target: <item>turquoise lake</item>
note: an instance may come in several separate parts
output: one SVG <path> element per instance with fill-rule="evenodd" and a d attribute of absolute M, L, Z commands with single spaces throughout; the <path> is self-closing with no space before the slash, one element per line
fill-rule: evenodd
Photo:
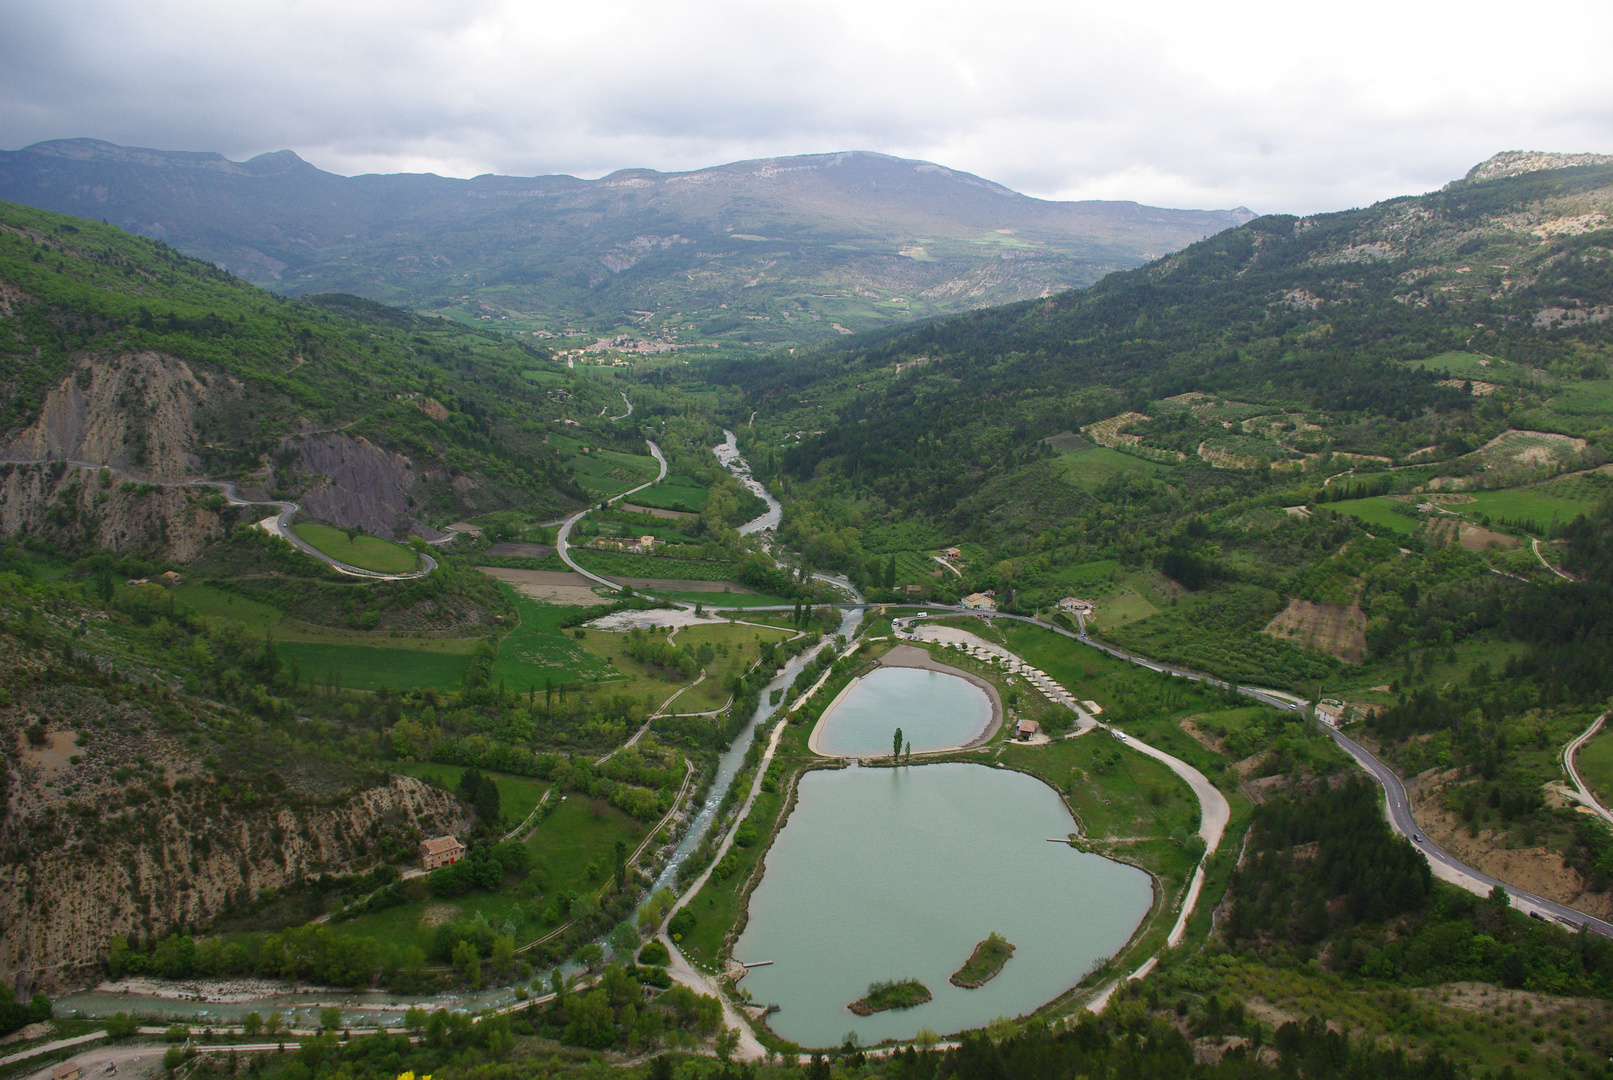
<path fill-rule="evenodd" d="M 1143 871 L 1049 841 L 1077 828 L 1056 792 L 1032 776 L 983 765 L 950 763 L 893 769 L 865 768 L 810 772 L 801 778 L 797 805 L 767 856 L 765 874 L 749 901 L 749 921 L 733 952 L 741 962 L 774 961 L 771 966 L 753 968 L 741 984 L 757 1002 L 779 1004 L 768 1024 L 782 1037 L 806 1047 L 835 1047 L 853 1030 L 864 1044 L 912 1036 L 923 1027 L 944 1034 L 1032 1011 L 1077 984 L 1088 970 L 1123 947 L 1152 904 L 1152 883 Z M 870 981 L 918 978 L 934 993 L 934 1000 L 912 1009 L 858 1017 L 846 1007 L 864 995 Z M 980 989 L 963 990 L 947 981 L 990 932 L 1000 933 L 1018 948 L 999 976 Z"/>
<path fill-rule="evenodd" d="M 818 736 L 818 750 L 825 755 L 865 757 L 890 755 L 894 730 L 899 726 L 916 753 L 963 746 L 984 733 L 992 718 L 991 700 L 983 690 L 957 676 L 916 668 L 881 667 L 859 680 L 824 717 Z"/>

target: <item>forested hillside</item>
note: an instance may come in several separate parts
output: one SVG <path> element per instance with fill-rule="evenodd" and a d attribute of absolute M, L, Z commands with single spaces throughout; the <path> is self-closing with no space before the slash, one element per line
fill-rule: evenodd
<path fill-rule="evenodd" d="M 72 470 L 32 468 L 26 462 L 76 460 L 109 466 L 140 482 L 211 477 L 237 480 L 260 498 L 300 498 L 317 518 L 389 538 L 421 533 L 463 516 L 519 506 L 524 511 L 555 512 L 587 499 L 569 464 L 576 451 L 549 443 L 560 421 L 575 416 L 600 430 L 592 442 L 642 451 L 635 424 L 591 423 L 621 399 L 594 381 L 574 379 L 542 349 L 341 295 L 289 302 L 155 242 L 98 223 L 0 204 L 0 446 L 8 463 L 2 519 L 6 534 L 41 526 L 111 547 L 144 546 L 191 558 L 204 538 L 218 533 L 217 507 L 167 490 L 132 491 L 109 485 L 101 498 Z"/>
<path fill-rule="evenodd" d="M 954 600 L 984 589 L 998 608 L 1067 621 L 1054 603 L 1072 595 L 1095 604 L 1084 625 L 1102 639 L 1221 677 L 1339 700 L 1411 777 L 1428 828 L 1478 866 L 1528 868 L 1544 892 L 1594 912 L 1612 911 L 1613 842 L 1550 789 L 1562 774 L 1553 754 L 1592 720 L 1613 688 L 1605 670 L 1613 608 L 1604 578 L 1613 481 L 1613 277 L 1613 168 L 1502 156 L 1438 192 L 1310 218 L 1266 217 L 1089 289 L 747 364 L 708 366 L 703 376 L 744 391 L 757 418 L 740 436 L 759 472 L 787 496 L 781 535 L 806 563 L 851 574 L 876 599 Z"/>

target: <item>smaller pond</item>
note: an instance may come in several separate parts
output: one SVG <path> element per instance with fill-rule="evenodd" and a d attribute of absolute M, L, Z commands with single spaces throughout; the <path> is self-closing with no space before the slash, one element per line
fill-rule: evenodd
<path fill-rule="evenodd" d="M 865 1045 L 887 1038 L 910 1038 L 922 1027 L 944 1034 L 1031 1012 L 1076 985 L 1094 964 L 1121 949 L 1152 905 L 1151 879 L 1139 869 L 1047 841 L 1073 832 L 1077 826 L 1055 791 L 1032 776 L 982 765 L 951 763 L 907 768 L 860 768 L 810 772 L 800 779 L 798 804 L 766 857 L 766 872 L 749 901 L 749 921 L 733 952 L 741 962 L 774 962 L 751 970 L 741 984 L 757 1001 L 781 1006 L 768 1022 L 778 1035 L 807 1047 L 836 1046 L 853 1030 Z M 919 978 L 935 999 L 912 1009 L 858 1017 L 848 1010 L 872 981 Z M 996 931 L 1018 947 L 1000 975 L 979 989 L 965 990 L 948 982 L 979 942 Z"/>
<path fill-rule="evenodd" d="M 926 752 L 964 746 L 984 733 L 992 720 L 992 703 L 985 692 L 961 677 L 918 668 L 881 667 L 852 685 L 824 717 L 817 734 L 817 752 L 830 756 L 865 757 L 889 755 L 894 732 L 899 726 L 915 752 Z"/>

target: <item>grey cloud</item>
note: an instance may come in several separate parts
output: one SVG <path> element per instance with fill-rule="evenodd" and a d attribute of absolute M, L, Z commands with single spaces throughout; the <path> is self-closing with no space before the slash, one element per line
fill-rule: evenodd
<path fill-rule="evenodd" d="M 217 150 L 235 157 L 288 146 L 322 167 L 343 172 L 411 170 L 598 175 L 621 167 L 695 168 L 737 158 L 859 148 L 934 159 L 1043 196 L 1129 198 L 1169 205 L 1316 211 L 1434 187 L 1502 148 L 1613 150 L 1613 71 L 1594 59 L 1613 22 L 1606 6 L 1568 2 L 1561 13 L 1583 29 L 1522 78 L 1473 79 L 1474 71 L 1513 71 L 1518 43 L 1484 27 L 1509 8 L 1484 0 L 1452 22 L 1432 0 L 1361 0 L 1346 17 L 1257 0 L 1215 6 L 1163 0 L 1124 7 L 1098 3 L 809 0 L 788 6 L 722 0 L 700 3 L 599 0 L 592 4 L 338 0 L 269 0 L 52 3 L 10 0 L 0 51 L 0 146 L 78 135 L 167 148 Z"/>

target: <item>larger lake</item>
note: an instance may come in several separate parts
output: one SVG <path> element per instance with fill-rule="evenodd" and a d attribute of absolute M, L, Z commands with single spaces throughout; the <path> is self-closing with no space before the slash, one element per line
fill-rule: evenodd
<path fill-rule="evenodd" d="M 780 1036 L 810 1048 L 838 1045 L 853 1030 L 865 1045 L 886 1038 L 908 1038 L 924 1027 L 943 1034 L 1030 1012 L 1076 984 L 1093 965 L 1123 947 L 1152 904 L 1151 880 L 1138 869 L 1047 841 L 1074 832 L 1076 825 L 1056 793 L 1034 777 L 981 765 L 951 763 L 895 769 L 854 769 L 810 772 L 801 778 L 798 803 L 767 857 L 765 875 L 750 899 L 748 924 L 733 953 L 742 962 L 774 961 L 751 971 L 741 984 L 757 1001 L 781 1006 L 768 1022 Z M 874 981 L 917 977 L 932 991 L 935 1000 L 912 1009 L 858 1017 L 846 1008 Z M 994 930 L 1018 947 L 999 977 L 975 991 L 953 987 L 947 979 Z"/>
<path fill-rule="evenodd" d="M 992 704 L 986 692 L 958 676 L 917 668 L 880 667 L 852 685 L 823 718 L 817 741 L 817 750 L 824 755 L 864 757 L 890 755 L 895 728 L 902 727 L 904 739 L 918 753 L 964 746 L 984 733 L 992 720 Z"/>

